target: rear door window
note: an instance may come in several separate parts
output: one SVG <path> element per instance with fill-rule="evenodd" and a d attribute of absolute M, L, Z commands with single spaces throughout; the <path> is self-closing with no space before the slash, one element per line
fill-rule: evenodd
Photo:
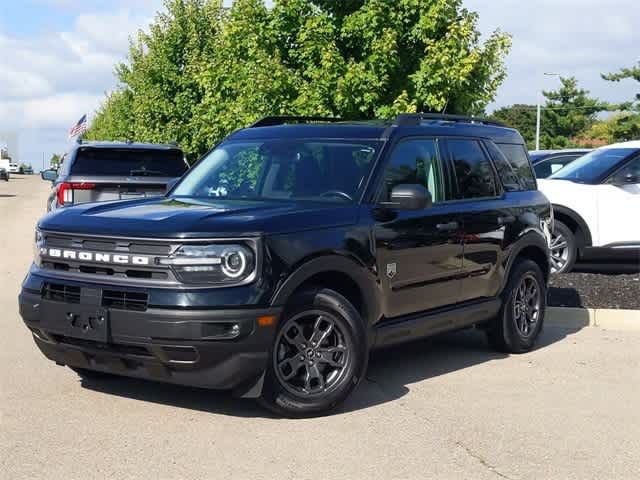
<path fill-rule="evenodd" d="M 81 148 L 77 153 L 75 160 L 71 166 L 70 175 L 101 176 L 121 176 L 180 177 L 187 169 L 181 150 L 131 149 Z"/>
<path fill-rule="evenodd" d="M 538 188 L 535 180 L 535 176 L 525 149 L 524 145 L 518 144 L 502 144 L 498 143 L 497 145 L 505 156 L 518 176 L 523 180 L 527 190 L 534 190 Z"/>
<path fill-rule="evenodd" d="M 497 197 L 497 190 L 493 167 L 490 161 L 486 156 L 478 141 L 465 139 L 449 139 L 447 142 L 447 147 L 454 170 L 457 184 L 456 195 L 456 199 L 489 198 Z"/>

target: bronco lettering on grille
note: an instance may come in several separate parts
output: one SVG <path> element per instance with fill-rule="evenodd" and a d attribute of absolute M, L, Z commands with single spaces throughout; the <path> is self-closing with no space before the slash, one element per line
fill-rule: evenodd
<path fill-rule="evenodd" d="M 143 265 L 152 265 L 151 257 L 138 255 L 116 254 L 82 251 L 43 247 L 40 251 L 42 256 L 45 257 L 84 261 L 100 263 Z"/>

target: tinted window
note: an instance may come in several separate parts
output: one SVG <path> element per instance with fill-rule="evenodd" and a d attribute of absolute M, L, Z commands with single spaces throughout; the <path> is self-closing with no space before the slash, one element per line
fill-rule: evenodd
<path fill-rule="evenodd" d="M 502 152 L 491 142 L 487 141 L 485 144 L 493 161 L 505 191 L 520 191 L 528 189 L 524 180 L 519 177 L 513 169 L 511 165 Z"/>
<path fill-rule="evenodd" d="M 391 192 L 394 187 L 401 184 L 421 184 L 431 193 L 433 202 L 438 202 L 446 199 L 440 160 L 436 141 L 424 139 L 402 141 L 395 149 L 385 170 L 383 190 L 381 197 L 381 201 L 389 201 Z"/>
<path fill-rule="evenodd" d="M 249 142 L 227 142 L 220 145 L 199 162 L 176 188 L 173 195 L 180 196 L 235 199 L 292 199 L 334 202 L 346 202 L 355 201 L 364 188 L 378 146 L 376 142 L 313 140 L 315 141 L 268 139 Z"/>
<path fill-rule="evenodd" d="M 575 155 L 571 156 L 567 156 L 553 157 L 542 161 L 533 166 L 537 177 L 538 178 L 546 178 L 552 174 L 556 172 L 580 156 L 581 155 Z"/>
<path fill-rule="evenodd" d="M 519 144 L 497 144 L 511 164 L 517 175 L 523 180 L 527 190 L 535 190 L 537 187 L 533 171 L 526 153 L 524 146 Z"/>
<path fill-rule="evenodd" d="M 178 150 L 161 150 L 89 148 L 80 148 L 77 153 L 75 160 L 71 166 L 71 175 L 103 176 L 145 176 L 168 177 L 180 177 L 188 169 L 184 161 L 182 152 Z"/>
<path fill-rule="evenodd" d="M 640 157 L 637 157 L 629 163 L 623 168 L 610 178 L 607 183 L 618 184 L 616 185 L 635 184 L 640 184 Z"/>
<path fill-rule="evenodd" d="M 457 189 L 456 198 L 460 199 L 493 197 L 497 194 L 493 170 L 491 163 L 485 156 L 478 142 L 473 140 L 449 140 L 447 144 L 454 168 L 457 184 Z"/>

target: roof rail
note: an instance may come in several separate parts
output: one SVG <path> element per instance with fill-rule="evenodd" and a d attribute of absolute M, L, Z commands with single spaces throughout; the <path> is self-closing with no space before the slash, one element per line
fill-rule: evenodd
<path fill-rule="evenodd" d="M 497 126 L 502 127 L 506 127 L 506 125 L 500 122 L 487 119 L 486 118 L 469 116 L 433 113 L 407 113 L 398 115 L 394 123 L 399 126 L 417 126 L 424 120 L 437 120 L 449 122 L 473 123 Z"/>
<path fill-rule="evenodd" d="M 273 126 L 282 125 L 288 123 L 300 123 L 323 122 L 341 122 L 343 119 L 333 117 L 307 116 L 268 116 L 262 118 L 248 127 L 250 128 Z"/>

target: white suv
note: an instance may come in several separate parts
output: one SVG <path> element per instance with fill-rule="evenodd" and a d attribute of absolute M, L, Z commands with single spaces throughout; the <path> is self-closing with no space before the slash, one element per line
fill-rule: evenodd
<path fill-rule="evenodd" d="M 538 187 L 552 203 L 555 217 L 555 225 L 551 241 L 551 251 L 552 269 L 555 273 L 568 272 L 586 247 L 601 247 L 611 249 L 629 249 L 635 252 L 640 246 L 640 140 L 610 145 L 593 151 L 566 166 L 545 180 L 538 180 Z"/>

